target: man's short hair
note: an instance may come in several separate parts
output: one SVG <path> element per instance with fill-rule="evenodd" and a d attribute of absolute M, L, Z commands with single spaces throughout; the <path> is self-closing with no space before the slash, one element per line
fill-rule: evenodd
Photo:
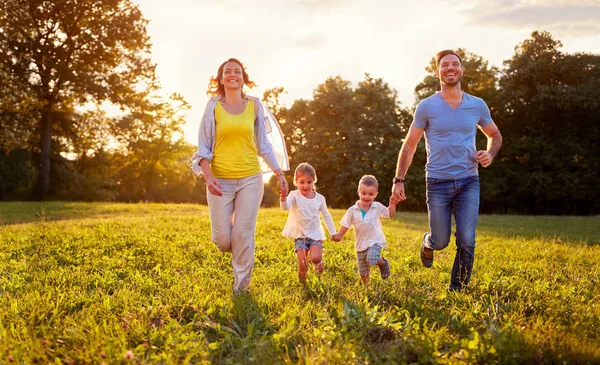
<path fill-rule="evenodd" d="M 461 58 L 455 51 L 451 50 L 445 50 L 438 52 L 436 55 L 436 65 L 439 69 L 441 59 L 446 56 L 449 55 L 454 55 L 458 58 L 461 65 L 462 67 L 462 60 Z"/>

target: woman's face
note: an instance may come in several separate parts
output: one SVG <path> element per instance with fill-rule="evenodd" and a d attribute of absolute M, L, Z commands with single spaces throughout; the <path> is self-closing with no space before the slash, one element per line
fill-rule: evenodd
<path fill-rule="evenodd" d="M 243 71 L 240 65 L 234 62 L 229 62 L 224 65 L 222 77 L 220 81 L 224 86 L 225 88 L 230 89 L 236 89 L 241 88 L 244 84 Z"/>

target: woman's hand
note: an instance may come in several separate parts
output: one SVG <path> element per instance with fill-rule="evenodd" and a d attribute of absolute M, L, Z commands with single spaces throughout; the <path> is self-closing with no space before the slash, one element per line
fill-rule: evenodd
<path fill-rule="evenodd" d="M 214 195 L 220 196 L 224 195 L 222 193 L 222 187 L 216 179 L 212 177 L 206 179 L 206 185 L 210 193 Z"/>
<path fill-rule="evenodd" d="M 287 197 L 288 193 L 288 185 L 284 175 L 281 171 L 277 175 L 278 180 L 280 188 L 280 199 L 284 199 Z M 283 201 L 285 200 L 280 200 Z"/>

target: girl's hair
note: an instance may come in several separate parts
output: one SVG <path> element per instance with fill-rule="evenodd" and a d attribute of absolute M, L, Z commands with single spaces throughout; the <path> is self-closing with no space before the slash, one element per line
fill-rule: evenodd
<path fill-rule="evenodd" d="M 238 60 L 234 58 L 231 58 L 226 61 L 222 63 L 218 69 L 216 76 L 211 76 L 208 87 L 207 95 L 215 96 L 219 95 L 223 96 L 225 95 L 224 86 L 220 81 L 222 79 L 224 66 L 228 63 L 232 62 L 238 64 L 241 68 L 244 81 L 244 85 L 251 88 L 257 85 L 252 81 L 250 79 L 243 64 Z M 242 95 L 244 95 L 243 90 L 242 91 Z"/>
<path fill-rule="evenodd" d="M 297 176 L 300 174 L 302 175 L 306 175 L 310 176 L 313 180 L 313 184 L 317 182 L 317 178 L 315 169 L 309 164 L 305 162 L 299 164 L 296 168 L 294 172 L 294 180 L 293 182 L 294 186 L 297 186 L 296 183 Z M 316 191 L 316 186 L 315 189 Z"/>
<path fill-rule="evenodd" d="M 364 184 L 366 186 L 376 186 L 374 187 L 378 188 L 378 182 L 374 175 L 363 175 L 360 180 L 358 185 L 358 189 L 360 189 L 360 186 Z"/>

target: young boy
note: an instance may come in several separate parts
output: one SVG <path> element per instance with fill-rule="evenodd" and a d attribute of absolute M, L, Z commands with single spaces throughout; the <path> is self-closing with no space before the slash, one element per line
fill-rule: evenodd
<path fill-rule="evenodd" d="M 395 214 L 397 202 L 390 196 L 389 207 L 385 207 L 383 204 L 374 201 L 378 193 L 378 183 L 376 178 L 371 175 L 365 175 L 359 180 L 358 191 L 359 200 L 351 207 L 347 210 L 341 221 L 341 227 L 337 234 L 331 236 L 332 241 L 340 241 L 351 226 L 354 226 L 355 232 L 355 244 L 360 277 L 365 285 L 369 282 L 370 266 L 377 264 L 380 270 L 382 279 L 387 279 L 390 275 L 390 266 L 388 261 L 381 256 L 381 249 L 387 247 L 385 237 L 382 230 L 381 218 L 389 218 Z"/>

